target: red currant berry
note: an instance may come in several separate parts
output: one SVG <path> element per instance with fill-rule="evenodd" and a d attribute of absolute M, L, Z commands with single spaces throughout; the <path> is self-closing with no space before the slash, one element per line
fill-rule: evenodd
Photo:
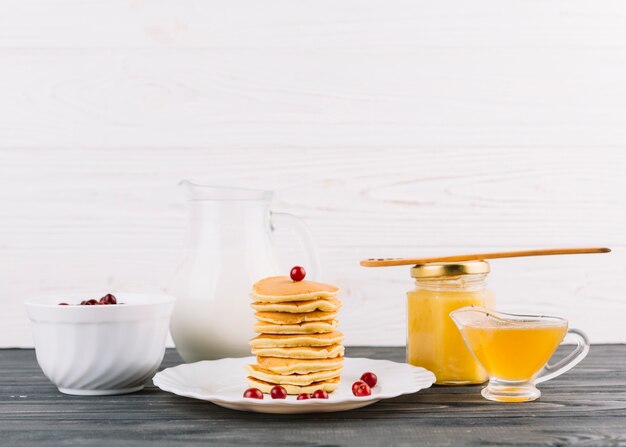
<path fill-rule="evenodd" d="M 255 388 L 250 388 L 246 390 L 245 391 L 243 395 L 244 398 L 263 399 L 264 397 L 263 393 L 259 389 Z"/>
<path fill-rule="evenodd" d="M 58 303 L 59 306 L 67 306 L 70 304 L 63 302 Z"/>
<path fill-rule="evenodd" d="M 306 393 L 303 393 L 297 396 L 297 400 L 306 400 L 310 399 L 310 395 Z"/>
<path fill-rule="evenodd" d="M 290 272 L 290 276 L 293 281 L 297 282 L 302 281 L 305 277 L 306 276 L 306 272 L 304 268 L 300 266 L 294 266 L 291 270 Z"/>
<path fill-rule="evenodd" d="M 378 380 L 377 375 L 371 372 L 366 372 L 361 376 L 360 380 L 361 380 L 367 384 L 370 388 L 373 388 L 377 383 Z"/>
<path fill-rule="evenodd" d="M 110 294 L 108 294 L 106 295 L 100 299 L 99 303 L 102 304 L 117 304 L 117 301 L 114 295 Z"/>
<path fill-rule="evenodd" d="M 328 399 L 328 394 L 325 390 L 321 389 L 317 389 L 319 390 L 316 390 L 312 393 L 311 398 L 316 399 Z"/>
<path fill-rule="evenodd" d="M 368 384 L 361 380 L 354 382 L 352 386 L 352 391 L 354 395 L 358 397 L 362 397 L 371 395 L 371 389 Z"/>
<path fill-rule="evenodd" d="M 84 305 L 95 305 L 99 304 L 98 301 L 94 299 L 90 299 L 90 300 L 83 301 L 79 304 Z"/>
<path fill-rule="evenodd" d="M 280 386 L 275 386 L 270 390 L 270 395 L 272 399 L 285 399 L 287 396 L 287 392 L 284 387 Z"/>

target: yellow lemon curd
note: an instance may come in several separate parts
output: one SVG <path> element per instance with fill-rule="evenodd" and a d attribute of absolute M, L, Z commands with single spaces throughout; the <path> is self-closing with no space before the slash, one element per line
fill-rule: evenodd
<path fill-rule="evenodd" d="M 435 373 L 437 384 L 476 384 L 485 382 L 488 377 L 485 371 L 471 353 L 464 342 L 458 329 L 449 315 L 454 310 L 471 305 L 491 307 L 493 300 L 493 296 L 487 289 L 475 290 L 434 290 L 419 288 L 408 292 L 408 307 L 407 362 L 413 365 L 423 367 Z"/>
<path fill-rule="evenodd" d="M 498 379 L 512 381 L 527 381 L 535 376 L 553 355 L 567 332 L 567 326 L 566 322 L 554 324 L 535 322 L 505 326 L 487 322 L 481 325 L 463 327 L 462 332 L 465 339 L 478 359 L 488 372 L 490 376 Z"/>

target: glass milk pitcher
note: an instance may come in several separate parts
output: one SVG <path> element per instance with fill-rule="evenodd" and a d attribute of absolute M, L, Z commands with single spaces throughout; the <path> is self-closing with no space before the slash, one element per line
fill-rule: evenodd
<path fill-rule="evenodd" d="M 255 335 L 252 329 L 255 319 L 249 295 L 253 283 L 264 277 L 289 274 L 279 270 L 271 238 L 274 227 L 281 227 L 283 223 L 292 227 L 301 240 L 306 253 L 303 262 L 307 269 L 307 276 L 315 278 L 318 263 L 317 256 L 308 230 L 300 219 L 290 214 L 270 212 L 272 192 L 243 189 L 204 186 L 184 181 L 180 184 L 187 188 L 190 206 L 190 214 L 181 261 L 176 269 L 172 291 L 177 298 L 171 321 L 171 333 L 178 352 L 185 362 L 251 355 L 248 340 Z"/>

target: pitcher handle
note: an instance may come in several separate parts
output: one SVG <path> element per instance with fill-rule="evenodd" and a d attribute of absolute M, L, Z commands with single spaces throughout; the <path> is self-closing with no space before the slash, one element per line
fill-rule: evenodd
<path fill-rule="evenodd" d="M 586 357 L 589 351 L 590 347 L 589 341 L 585 333 L 577 329 L 568 329 L 568 335 L 573 335 L 577 345 L 573 351 L 560 361 L 553 365 L 547 364 L 536 378 L 534 382 L 537 384 L 550 380 L 570 370 Z"/>
<path fill-rule="evenodd" d="M 278 222 L 282 220 L 287 225 L 293 228 L 304 247 L 306 264 L 304 266 L 307 273 L 307 277 L 314 279 L 318 277 L 320 267 L 318 254 L 310 230 L 304 221 L 299 217 L 292 214 L 279 212 L 271 212 L 272 221 Z"/>

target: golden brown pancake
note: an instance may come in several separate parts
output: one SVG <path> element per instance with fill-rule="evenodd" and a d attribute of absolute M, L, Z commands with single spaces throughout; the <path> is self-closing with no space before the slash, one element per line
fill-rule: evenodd
<path fill-rule="evenodd" d="M 250 340 L 250 345 L 254 348 L 296 347 L 307 347 L 330 346 L 341 342 L 344 338 L 343 333 L 336 331 L 326 333 L 312 334 L 277 335 L 271 334 L 261 334 Z"/>
<path fill-rule="evenodd" d="M 340 299 L 334 298 L 322 298 L 311 300 L 275 303 L 261 302 L 253 302 L 251 306 L 256 310 L 262 312 L 276 312 L 301 313 L 317 311 L 328 312 L 337 312 L 341 307 Z"/>
<path fill-rule="evenodd" d="M 337 388 L 343 368 L 344 347 L 340 344 L 344 335 L 334 330 L 338 323 L 335 318 L 342 303 L 334 296 L 340 291 L 336 286 L 310 281 L 293 281 L 284 275 L 262 279 L 252 286 L 253 307 L 256 311 L 255 316 L 257 320 L 253 330 L 261 334 L 251 340 L 252 352 L 257 356 L 255 365 L 245 365 L 250 385 L 268 393 L 274 385 L 282 385 L 291 395 L 321 389 L 331 392 Z"/>
<path fill-rule="evenodd" d="M 253 291 L 252 295 L 256 301 L 277 303 L 278 302 L 300 301 L 311 300 L 317 298 L 327 298 L 332 297 L 338 293 L 340 289 L 335 286 L 306 280 L 300 281 L 294 281 L 286 276 L 276 276 L 263 279 L 253 285 Z"/>
<path fill-rule="evenodd" d="M 311 393 L 319 389 L 322 389 L 329 393 L 335 390 L 339 386 L 340 378 L 336 377 L 328 380 L 316 382 L 304 386 L 290 385 L 286 384 L 282 385 L 290 395 L 297 395 L 303 393 Z M 269 394 L 271 390 L 276 384 L 267 382 L 250 376 L 246 378 L 250 387 L 258 388 L 260 390 L 264 393 Z"/>
<path fill-rule="evenodd" d="M 332 332 L 337 326 L 337 320 L 325 321 L 307 322 L 298 324 L 286 325 L 275 324 L 259 321 L 253 326 L 254 332 L 265 334 L 301 334 L 324 333 Z"/>
<path fill-rule="evenodd" d="M 312 347 L 313 346 L 290 347 L 252 348 L 252 354 L 263 357 L 276 357 L 283 358 L 306 359 L 312 359 L 333 358 L 343 356 L 345 349 L 341 344 L 334 344 L 330 346 Z"/>
<path fill-rule="evenodd" d="M 337 312 L 330 312 L 312 311 L 314 312 L 300 313 L 270 312 L 256 312 L 255 316 L 258 320 L 275 324 L 285 325 L 296 324 L 313 321 L 319 321 L 332 320 L 337 316 Z"/>
<path fill-rule="evenodd" d="M 271 371 L 263 369 L 256 365 L 245 365 L 247 371 L 250 376 L 266 382 L 282 385 L 291 385 L 304 386 L 316 382 L 323 381 L 337 377 L 339 377 L 343 368 L 341 367 L 331 370 L 314 372 L 306 374 L 287 374 L 285 375 L 277 374 Z"/>
<path fill-rule="evenodd" d="M 316 359 L 299 359 L 289 358 L 263 357 L 257 356 L 257 365 L 262 369 L 281 375 L 298 374 L 308 374 L 323 371 L 334 370 L 343 366 L 343 357 Z"/>

